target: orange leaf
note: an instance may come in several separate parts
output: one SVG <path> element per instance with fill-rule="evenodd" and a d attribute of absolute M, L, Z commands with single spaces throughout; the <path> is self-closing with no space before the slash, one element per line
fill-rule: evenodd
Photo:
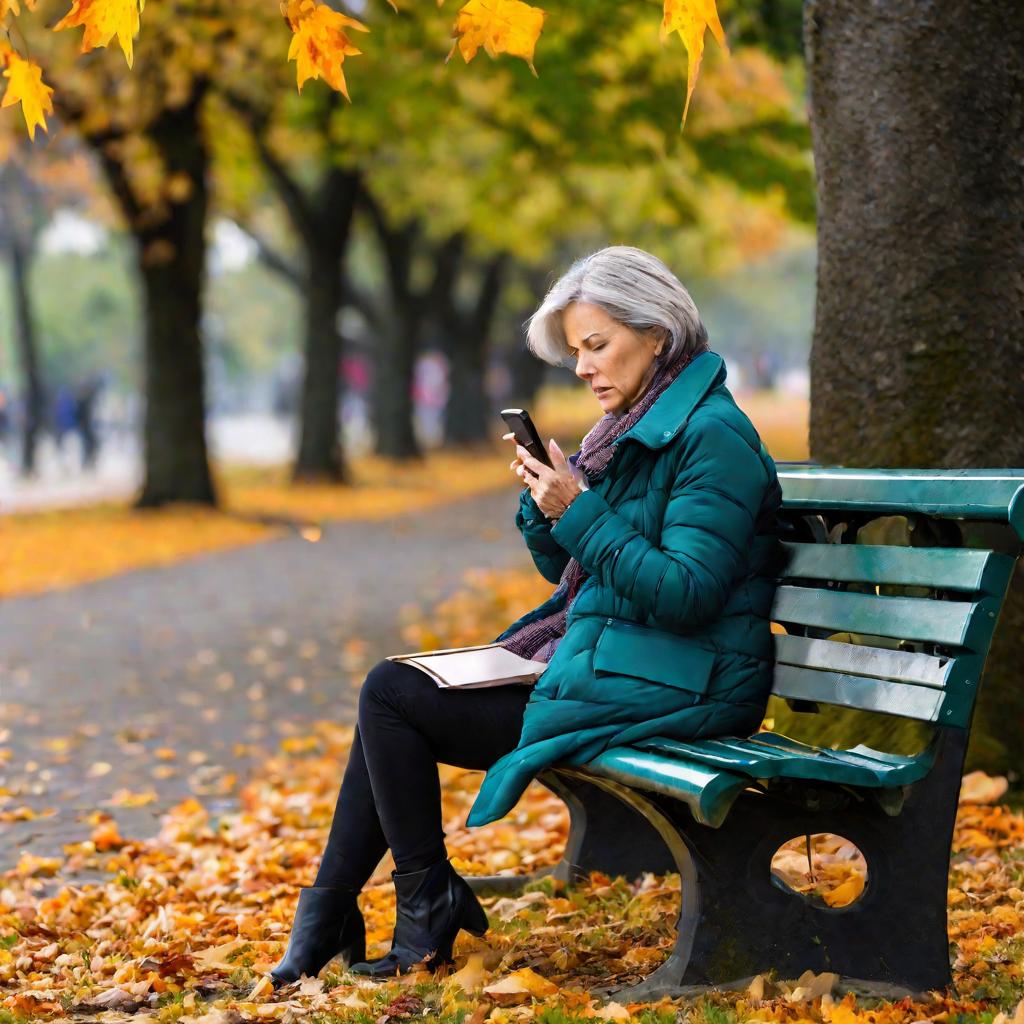
<path fill-rule="evenodd" d="M 54 31 L 72 27 L 83 26 L 85 30 L 83 35 L 81 52 L 85 53 L 97 47 L 105 47 L 115 34 L 130 68 L 133 64 L 133 39 L 139 33 L 140 13 L 144 7 L 145 0 L 72 0 L 72 9 L 54 27 Z"/>
<path fill-rule="evenodd" d="M 721 47 L 728 53 L 728 49 L 716 9 L 715 0 L 665 0 L 660 35 L 662 43 L 674 31 L 678 32 L 686 48 L 688 56 L 688 72 L 687 95 L 681 125 L 685 124 L 690 99 L 696 83 L 703 54 L 705 28 L 710 28 Z"/>
<path fill-rule="evenodd" d="M 6 68 L 2 74 L 9 82 L 0 107 L 6 107 L 20 102 L 30 137 L 34 140 L 35 129 L 38 124 L 48 131 L 44 114 L 53 112 L 51 96 L 54 90 L 43 82 L 41 68 L 32 61 L 26 60 L 13 51 L 8 51 L 5 56 Z"/>
<path fill-rule="evenodd" d="M 6 17 L 9 11 L 16 16 L 21 13 L 19 4 L 19 0 L 0 0 L 0 22 Z M 30 10 L 34 10 L 36 5 L 36 0 L 26 0 L 26 7 Z"/>
<path fill-rule="evenodd" d="M 501 53 L 524 58 L 536 77 L 533 61 L 534 48 L 542 28 L 545 12 L 519 0 L 469 0 L 458 12 L 452 34 L 456 39 L 445 61 L 449 60 L 457 47 L 467 64 L 475 56 L 481 45 L 492 59 Z"/>
<path fill-rule="evenodd" d="M 843 907 L 855 901 L 863 891 L 865 883 L 864 875 L 857 873 L 853 873 L 843 882 L 833 889 L 823 893 L 822 897 L 829 907 Z"/>
<path fill-rule="evenodd" d="M 355 19 L 346 16 L 312 0 L 285 0 L 281 5 L 281 11 L 294 33 L 287 59 L 296 61 L 297 85 L 300 93 L 305 80 L 322 78 L 332 87 L 349 99 L 343 71 L 345 56 L 362 54 L 360 50 L 354 46 L 345 30 L 346 25 L 367 33 L 370 28 Z"/>
<path fill-rule="evenodd" d="M 959 797 L 959 803 L 991 804 L 995 803 L 1004 796 L 1008 788 L 1008 779 L 1004 776 L 991 776 L 979 770 L 963 775 Z"/>

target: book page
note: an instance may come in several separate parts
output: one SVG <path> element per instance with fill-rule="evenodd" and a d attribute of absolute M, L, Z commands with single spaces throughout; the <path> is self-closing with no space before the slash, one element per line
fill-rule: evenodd
<path fill-rule="evenodd" d="M 513 683 L 532 683 L 547 669 L 547 663 L 522 658 L 498 644 L 490 644 L 470 647 L 446 649 L 391 656 L 387 660 L 411 662 L 428 674 L 442 687 L 475 687 Z"/>

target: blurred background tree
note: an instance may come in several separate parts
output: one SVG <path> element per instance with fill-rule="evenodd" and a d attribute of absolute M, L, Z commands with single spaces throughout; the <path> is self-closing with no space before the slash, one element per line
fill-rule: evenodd
<path fill-rule="evenodd" d="M 310 81 L 297 94 L 278 9 L 262 0 L 161 5 L 146 13 L 131 69 L 113 47 L 79 54 L 77 32 L 47 33 L 65 4 L 42 0 L 17 23 L 41 43 L 34 52 L 54 93 L 57 120 L 50 138 L 40 134 L 33 149 L 41 153 L 56 139 L 91 159 L 93 193 L 107 195 L 120 220 L 89 272 L 130 252 L 139 298 L 123 283 L 56 294 L 38 277 L 35 320 L 55 325 L 63 314 L 79 325 L 76 343 L 48 325 L 41 362 L 84 373 L 69 352 L 88 337 L 118 388 L 132 388 L 125 352 L 140 335 L 143 475 L 137 505 L 218 501 L 208 463 L 209 411 L 245 391 L 244 376 L 296 417 L 292 478 L 346 484 L 345 382 L 355 366 L 370 377 L 359 385 L 376 453 L 400 460 L 421 458 L 424 440 L 417 428 L 418 370 L 427 354 L 444 366 L 446 396 L 431 443 L 463 448 L 493 441 L 496 403 L 530 402 L 551 371 L 524 350 L 522 324 L 558 268 L 589 249 L 614 242 L 642 245 L 668 259 L 686 281 L 719 297 L 725 324 L 742 322 L 742 298 L 726 279 L 784 252 L 807 252 L 814 207 L 796 3 L 721 3 L 731 55 L 709 48 L 684 133 L 677 126 L 687 69 L 685 49 L 660 43 L 651 5 L 615 5 L 589 0 L 560 11 L 545 32 L 536 77 L 522 59 L 441 63 L 450 44 L 451 14 L 426 3 L 397 13 L 381 3 L 359 12 L 371 31 L 357 38 L 363 53 L 346 61 L 353 104 L 323 82 Z M 761 348 L 755 313 L 735 351 L 751 357 Z M 211 253 L 245 250 L 237 266 L 210 268 Z M 802 321 L 787 337 L 800 349 L 806 329 L 806 294 Z"/>

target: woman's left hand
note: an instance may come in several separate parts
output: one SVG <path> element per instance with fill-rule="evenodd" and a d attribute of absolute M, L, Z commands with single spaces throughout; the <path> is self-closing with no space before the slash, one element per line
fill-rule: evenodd
<path fill-rule="evenodd" d="M 532 456 L 521 446 L 517 444 L 517 452 L 522 464 L 517 470 L 529 488 L 536 504 L 549 519 L 558 519 L 582 490 L 561 450 L 553 438 L 547 447 L 553 467 L 548 467 Z"/>

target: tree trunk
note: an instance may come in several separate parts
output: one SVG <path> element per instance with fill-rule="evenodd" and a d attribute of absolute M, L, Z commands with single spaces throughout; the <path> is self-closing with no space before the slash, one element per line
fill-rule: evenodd
<path fill-rule="evenodd" d="M 170 202 L 168 210 L 156 212 L 138 207 L 122 166 L 105 148 L 100 150 L 105 170 L 132 226 L 137 243 L 144 296 L 145 330 L 145 385 L 146 407 L 144 434 L 145 482 L 135 505 L 146 508 L 177 501 L 216 505 L 205 440 L 205 389 L 200 324 L 205 262 L 205 228 L 208 200 L 207 176 L 209 155 L 199 122 L 201 95 L 198 91 L 186 106 L 162 111 L 146 133 L 163 158 L 167 174 L 180 175 L 191 183 L 189 193 L 179 202 Z"/>
<path fill-rule="evenodd" d="M 502 286 L 506 257 L 500 254 L 489 261 L 481 276 L 480 286 L 474 308 L 462 315 L 455 304 L 454 289 L 450 294 L 448 315 L 443 318 L 449 361 L 449 395 L 445 410 L 445 442 L 447 446 L 484 444 L 500 436 L 502 422 L 491 405 L 486 389 L 486 372 L 490 333 Z"/>
<path fill-rule="evenodd" d="M 300 440 L 292 475 L 295 480 L 318 480 L 334 483 L 342 483 L 345 477 L 338 410 L 340 394 L 339 369 L 342 347 L 337 321 L 341 300 L 340 258 L 335 252 L 319 252 L 309 247 L 308 256 L 310 264 L 305 287 L 305 308 L 304 375 L 300 409 Z"/>
<path fill-rule="evenodd" d="M 339 413 L 342 391 L 340 369 L 343 346 L 337 323 L 344 296 L 344 265 L 360 183 L 360 174 L 334 165 L 328 153 L 324 172 L 315 187 L 306 189 L 269 144 L 268 112 L 253 108 L 245 98 L 229 94 L 228 99 L 247 121 L 258 153 L 305 253 L 305 275 L 298 273 L 290 262 L 259 241 L 262 260 L 295 284 L 305 301 L 304 374 L 300 408 L 299 448 L 292 469 L 292 479 L 344 484 L 348 478 Z M 341 99 L 332 92 L 321 112 L 320 134 L 329 134 L 330 119 Z"/>
<path fill-rule="evenodd" d="M 510 392 L 506 401 L 508 407 L 513 407 L 529 409 L 536 404 L 538 394 L 547 374 L 548 365 L 532 353 L 524 345 L 513 350 L 509 355 L 508 364 L 511 380 Z"/>
<path fill-rule="evenodd" d="M 446 447 L 474 445 L 486 441 L 503 423 L 492 411 L 485 388 L 485 378 L 487 349 L 485 340 L 473 332 L 464 329 L 448 334 L 446 350 L 449 358 L 449 392 L 444 414 L 444 435 Z M 496 422 L 492 424 L 492 414 Z"/>
<path fill-rule="evenodd" d="M 811 449 L 814 460 L 826 464 L 891 467 L 1012 467 L 1024 462 L 1024 6 L 992 0 L 949 0 L 942 4 L 867 5 L 857 0 L 808 0 L 805 6 L 805 41 L 809 80 L 811 124 L 818 188 L 818 262 L 815 330 L 811 359 Z M 970 766 L 1024 773 L 1024 750 L 1019 741 L 1024 695 L 1019 676 L 1024 659 L 1024 570 L 1019 566 L 981 692 L 969 757 Z"/>
<path fill-rule="evenodd" d="M 373 394 L 373 417 L 375 432 L 375 450 L 378 455 L 401 460 L 422 458 L 423 454 L 414 432 L 414 410 L 413 387 L 415 366 L 422 320 L 418 302 L 414 299 L 403 303 L 390 321 L 389 328 L 380 335 L 374 349 Z"/>
<path fill-rule="evenodd" d="M 29 271 L 31 264 L 31 255 L 12 229 L 8 241 L 11 266 L 16 345 L 23 378 L 24 418 L 21 446 L 20 472 L 23 477 L 34 474 L 36 466 L 36 446 L 43 419 L 44 395 L 41 380 L 34 318 L 32 314 L 29 284 Z"/>

